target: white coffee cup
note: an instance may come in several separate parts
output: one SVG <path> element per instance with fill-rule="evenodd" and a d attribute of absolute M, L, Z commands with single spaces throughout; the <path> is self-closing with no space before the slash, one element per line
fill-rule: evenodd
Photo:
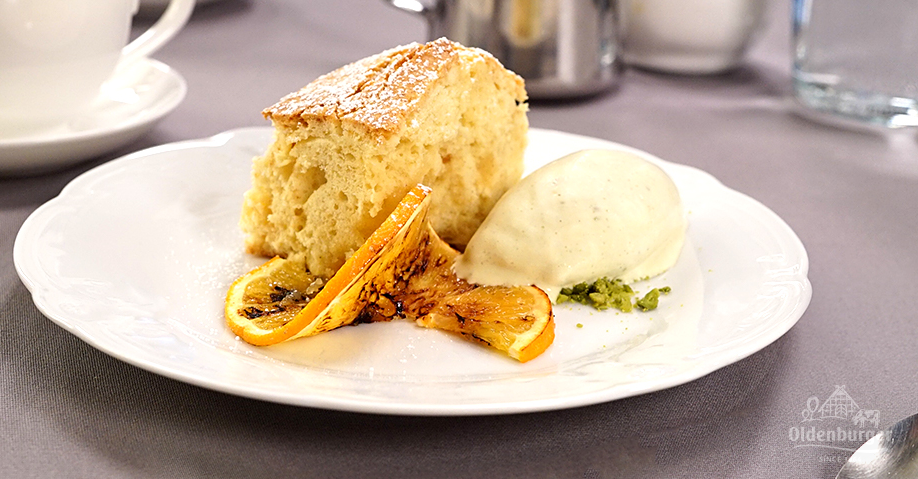
<path fill-rule="evenodd" d="M 620 0 L 618 4 L 623 56 L 626 64 L 666 72 L 684 74 L 712 74 L 727 71 L 739 65 L 750 43 L 761 26 L 766 0 Z"/>
<path fill-rule="evenodd" d="M 58 125 L 85 112 L 100 93 L 101 87 L 116 71 L 154 52 L 166 43 L 184 26 L 191 14 L 196 0 L 172 0 L 160 19 L 149 29 L 129 44 L 132 18 L 138 7 L 138 0 L 0 0 L 0 137 L 13 137 L 28 134 Z"/>

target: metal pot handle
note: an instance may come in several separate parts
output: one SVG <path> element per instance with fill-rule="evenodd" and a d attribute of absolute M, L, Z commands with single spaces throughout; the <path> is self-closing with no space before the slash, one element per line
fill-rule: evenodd
<path fill-rule="evenodd" d="M 384 0 L 385 2 L 390 4 L 396 8 L 415 14 L 427 17 L 436 11 L 439 2 L 438 0 L 434 0 L 430 2 L 426 2 L 419 0 Z"/>

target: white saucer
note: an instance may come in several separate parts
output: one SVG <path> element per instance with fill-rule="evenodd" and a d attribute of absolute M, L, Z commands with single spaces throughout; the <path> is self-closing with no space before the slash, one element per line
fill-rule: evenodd
<path fill-rule="evenodd" d="M 151 7 L 164 8 L 168 6 L 170 0 L 140 0 L 140 8 Z M 196 0 L 196 4 L 205 4 L 212 3 L 217 0 Z"/>
<path fill-rule="evenodd" d="M 0 173 L 24 173 L 44 170 L 92 158 L 112 151 L 133 141 L 151 129 L 156 122 L 176 108 L 184 98 L 187 90 L 185 81 L 175 70 L 156 60 L 144 59 L 118 72 L 102 89 L 102 93 L 87 113 L 68 122 L 32 135 L 15 138 L 0 138 Z"/>
<path fill-rule="evenodd" d="M 145 16 L 157 15 L 161 14 L 166 7 L 168 7 L 170 0 L 140 0 L 138 15 Z M 219 0 L 196 0 L 196 5 L 201 5 L 213 3 Z"/>

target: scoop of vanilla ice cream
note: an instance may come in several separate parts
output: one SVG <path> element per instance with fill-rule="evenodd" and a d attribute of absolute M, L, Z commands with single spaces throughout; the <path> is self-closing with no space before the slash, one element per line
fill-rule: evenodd
<path fill-rule="evenodd" d="M 630 152 L 615 150 L 584 150 L 553 161 L 524 178 L 501 198 L 472 238 L 455 265 L 456 274 L 474 283 L 498 285 L 537 285 L 554 300 L 562 287 L 607 276 L 630 282 L 658 275 L 671 267 L 679 257 L 685 237 L 686 222 L 678 190 L 667 174 L 658 166 Z"/>

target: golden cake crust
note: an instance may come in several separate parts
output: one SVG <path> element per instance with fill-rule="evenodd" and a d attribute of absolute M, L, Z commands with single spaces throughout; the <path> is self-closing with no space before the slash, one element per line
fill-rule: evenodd
<path fill-rule="evenodd" d="M 244 196 L 241 223 L 249 252 L 266 256 L 304 254 L 310 272 L 329 278 L 381 223 L 410 188 L 420 182 L 432 188 L 431 223 L 441 238 L 459 248 L 465 245 L 499 197 L 521 178 L 528 125 L 524 81 L 486 52 L 441 39 L 428 43 L 397 47 L 340 68 L 318 78 L 300 90 L 286 96 L 263 112 L 275 127 L 274 139 L 264 154 L 253 160 L 252 187 Z"/>
<path fill-rule="evenodd" d="M 287 95 L 274 105 L 264 110 L 262 115 L 279 125 L 289 125 L 314 119 L 350 122 L 361 125 L 369 130 L 379 132 L 397 132 L 433 83 L 450 64 L 460 61 L 458 53 L 462 50 L 473 50 L 498 67 L 503 68 L 493 56 L 483 50 L 467 48 L 443 37 L 425 44 L 414 43 L 394 48 L 352 63 L 321 76 L 300 90 Z M 523 89 L 523 80 L 517 76 L 518 87 Z"/>

